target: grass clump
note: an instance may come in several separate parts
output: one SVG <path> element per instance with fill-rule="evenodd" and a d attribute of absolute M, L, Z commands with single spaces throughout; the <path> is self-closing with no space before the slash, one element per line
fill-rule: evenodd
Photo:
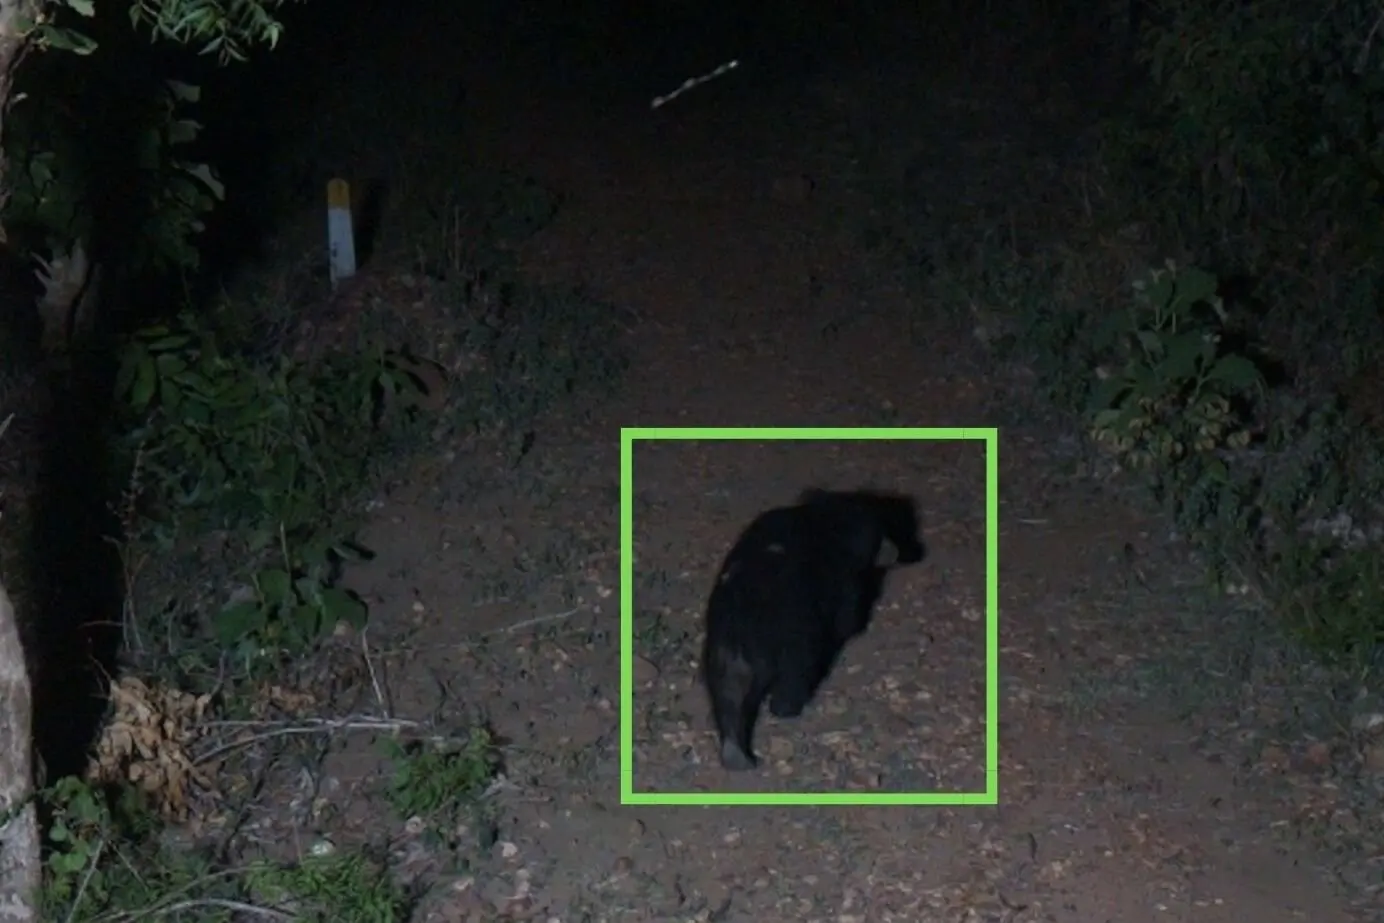
<path fill-rule="evenodd" d="M 44 898 L 44 918 L 89 923 L 156 919 L 237 920 L 246 914 L 314 921 L 336 920 L 351 923 L 389 923 L 406 918 L 413 899 L 392 881 L 384 867 L 361 854 L 324 850 L 287 865 L 255 860 L 238 866 L 216 861 L 211 850 L 189 850 L 161 835 L 161 821 L 141 805 L 131 788 L 111 794 L 69 777 L 44 792 L 44 805 L 49 815 Z"/>
<path fill-rule="evenodd" d="M 386 741 L 382 746 L 393 772 L 385 786 L 385 797 L 396 814 L 432 842 L 464 857 L 469 850 L 490 848 L 497 836 L 494 817 L 485 798 L 500 769 L 500 758 L 495 738 L 484 725 L 471 727 L 463 740 L 438 740 Z"/>

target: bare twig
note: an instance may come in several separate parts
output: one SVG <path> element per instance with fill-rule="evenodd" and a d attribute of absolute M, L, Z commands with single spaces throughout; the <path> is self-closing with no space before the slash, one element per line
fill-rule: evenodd
<path fill-rule="evenodd" d="M 282 920 L 291 920 L 298 919 L 294 915 L 271 908 L 234 900 L 215 898 L 206 898 L 183 901 L 160 908 L 150 913 L 161 917 L 172 915 L 201 907 L 213 907 Z"/>
<path fill-rule="evenodd" d="M 120 518 L 121 529 L 119 537 L 107 537 L 110 544 L 116 548 L 121 565 L 124 588 L 124 603 L 121 610 L 125 629 L 122 633 L 126 650 L 140 657 L 145 653 L 136 607 L 136 583 L 145 558 L 141 555 L 137 561 L 130 542 L 138 520 L 137 504 L 142 476 L 145 450 L 142 442 L 137 448 L 118 514 Z"/>
<path fill-rule="evenodd" d="M 702 84 L 719 77 L 738 67 L 739 63 L 738 59 L 733 59 L 722 64 L 713 70 L 705 74 L 687 79 L 677 88 L 665 95 L 655 97 L 651 102 L 651 109 L 657 109 L 690 90 Z"/>
<path fill-rule="evenodd" d="M 213 760 L 229 752 L 251 746 L 257 743 L 282 737 L 323 734 L 357 731 L 378 732 L 386 731 L 395 732 L 406 729 L 415 729 L 425 726 L 422 722 L 399 719 L 374 718 L 367 715 L 342 719 L 312 719 L 299 722 L 269 722 L 225 721 L 209 723 L 213 727 L 238 728 L 258 727 L 271 729 L 219 745 L 207 752 L 194 757 L 194 764 L 199 765 Z"/>
<path fill-rule="evenodd" d="M 99 863 L 107 842 L 103 839 L 98 842 L 95 850 L 87 861 L 86 869 L 76 894 L 73 899 L 72 903 L 66 918 L 67 923 L 72 923 L 82 903 L 85 893 L 92 878 L 99 867 Z"/>
<path fill-rule="evenodd" d="M 511 634 L 523 629 L 539 625 L 562 620 L 570 617 L 583 610 L 585 606 L 579 606 L 563 612 L 527 619 L 503 628 L 485 633 L 482 637 L 492 636 L 498 634 Z"/>
<path fill-rule="evenodd" d="M 1384 22 L 1384 10 L 1380 11 L 1364 40 L 1354 63 L 1354 70 L 1357 75 L 1363 73 L 1366 67 L 1375 37 Z"/>
<path fill-rule="evenodd" d="M 361 642 L 362 654 L 369 674 L 372 687 L 377 703 L 381 711 L 386 717 L 390 717 L 390 709 L 378 677 L 368 642 L 368 625 L 361 632 Z"/>

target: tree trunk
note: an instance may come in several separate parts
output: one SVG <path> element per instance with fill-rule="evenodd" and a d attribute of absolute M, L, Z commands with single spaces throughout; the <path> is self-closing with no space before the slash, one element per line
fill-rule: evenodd
<path fill-rule="evenodd" d="M 33 796 L 32 737 L 32 694 L 25 656 L 15 612 L 4 586 L 0 583 L 0 923 L 32 923 L 39 919 L 41 868 L 39 832 Z M 0 0 L 0 216 L 8 203 L 10 188 L 6 178 L 8 163 L 3 151 L 4 121 L 12 101 L 14 75 L 30 44 L 29 30 L 46 8 L 47 0 Z M 0 247 L 7 241 L 0 221 Z"/>
<path fill-rule="evenodd" d="M 0 214 L 4 211 L 10 192 L 6 174 L 8 164 L 3 152 L 4 120 L 12 100 L 14 75 L 30 45 L 32 24 L 37 23 L 48 7 L 50 0 L 0 0 Z M 5 242 L 4 227 L 0 222 L 0 245 Z"/>
<path fill-rule="evenodd" d="M 2 585 L 0 585 L 0 923 L 31 923 L 38 920 L 41 877 L 39 833 L 33 796 L 32 745 L 32 697 L 25 656 L 14 609 Z"/>

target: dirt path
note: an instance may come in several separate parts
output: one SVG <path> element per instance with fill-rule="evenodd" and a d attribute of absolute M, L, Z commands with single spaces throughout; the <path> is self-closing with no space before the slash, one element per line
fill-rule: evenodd
<path fill-rule="evenodd" d="M 524 255 L 535 271 L 591 288 L 640 314 L 630 337 L 634 364 L 622 398 L 550 420 L 525 461 L 477 465 L 472 452 L 391 496 L 366 541 L 381 557 L 356 577 L 386 633 L 411 627 L 408 643 L 380 653 L 398 714 L 483 709 L 506 740 L 508 782 L 494 855 L 433 903 L 434 919 L 491 919 L 494 905 L 510 918 L 551 920 L 896 921 L 1343 921 L 1353 918 L 1307 848 L 1274 833 L 1302 806 L 1280 802 L 1236 748 L 1254 729 L 1219 722 L 1227 697 L 1191 691 L 1236 686 L 1236 675 L 1207 678 L 1216 628 L 1188 564 L 1160 526 L 1065 471 L 1078 451 L 1039 426 L 1005 428 L 1001 444 L 1002 737 L 999 808 L 622 808 L 618 802 L 618 427 L 632 425 L 994 425 L 993 389 L 964 335 L 928 313 L 864 254 L 845 215 L 864 206 L 843 178 L 850 165 L 830 140 L 832 118 L 868 107 L 872 79 L 821 78 L 820 83 L 758 96 L 731 82 L 653 114 L 632 98 L 598 106 L 579 94 L 513 93 L 476 115 L 488 155 L 535 173 L 571 195 L 559 219 Z M 636 787 L 646 790 L 974 790 L 984 787 L 984 474 L 980 447 L 966 444 L 668 444 L 641 448 L 636 457 L 637 608 Z M 763 720 L 759 740 L 768 765 L 757 777 L 729 779 L 719 769 L 692 663 L 708 581 L 729 540 L 754 514 L 810 485 L 868 484 L 912 492 L 920 501 L 931 558 L 892 581 L 871 632 L 851 648 L 817 702 L 796 723 Z M 345 752 L 332 768 L 344 781 L 367 785 L 378 766 Z"/>

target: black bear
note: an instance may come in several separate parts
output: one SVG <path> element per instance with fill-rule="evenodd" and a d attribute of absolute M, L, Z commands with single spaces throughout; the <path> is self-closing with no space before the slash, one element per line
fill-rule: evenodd
<path fill-rule="evenodd" d="M 761 703 L 767 695 L 771 714 L 785 719 L 800 715 L 845 644 L 864 630 L 888 568 L 923 560 L 915 502 L 907 496 L 870 491 L 839 492 L 810 489 L 803 492 L 796 505 L 769 510 L 756 518 L 741 534 L 723 562 L 708 601 L 702 668 L 719 737 L 721 766 L 729 770 L 749 770 L 758 764 L 750 741 Z"/>

